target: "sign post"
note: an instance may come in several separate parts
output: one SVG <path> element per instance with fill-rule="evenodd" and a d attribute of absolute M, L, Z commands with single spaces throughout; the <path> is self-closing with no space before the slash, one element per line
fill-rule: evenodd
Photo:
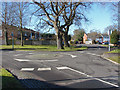
<path fill-rule="evenodd" d="M 109 46 L 108 51 L 110 51 L 110 36 L 112 32 L 112 30 L 108 30 L 109 40 Z"/>
<path fill-rule="evenodd" d="M 14 49 L 14 36 L 13 38 L 14 35 L 12 31 L 11 35 L 12 37 L 12 49 Z"/>

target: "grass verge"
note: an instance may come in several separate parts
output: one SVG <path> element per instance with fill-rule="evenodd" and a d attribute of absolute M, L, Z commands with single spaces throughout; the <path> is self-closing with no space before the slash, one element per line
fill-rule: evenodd
<path fill-rule="evenodd" d="M 109 52 L 106 53 L 120 53 L 120 49 L 116 49 L 114 50 L 113 50 Z"/>
<path fill-rule="evenodd" d="M 109 57 L 109 59 L 116 62 L 120 64 L 120 56 L 116 56 L 112 57 Z"/>
<path fill-rule="evenodd" d="M 0 71 L 0 77 L 2 77 L 2 86 L 3 90 L 5 88 L 22 88 L 22 85 L 20 83 L 13 75 L 3 68 L 1 68 Z"/>
<path fill-rule="evenodd" d="M 50 45 L 23 45 L 25 46 L 18 45 L 14 45 L 14 50 L 18 50 L 29 51 L 38 51 L 36 50 L 41 51 L 75 51 L 84 50 L 88 48 L 86 47 L 76 48 L 73 46 L 72 45 L 69 49 L 69 47 L 65 47 L 64 49 L 58 50 L 56 46 Z M 1 49 L 5 50 L 10 49 L 12 49 L 12 45 L 2 45 L 0 48 Z"/>
<path fill-rule="evenodd" d="M 120 63 L 120 56 L 119 56 L 114 55 L 114 54 L 119 54 L 120 53 L 120 49 L 116 49 L 114 50 L 113 50 L 109 52 L 104 52 L 107 54 L 112 54 L 113 52 L 114 57 L 113 55 L 112 57 L 110 56 L 107 58 L 118 63 Z"/>

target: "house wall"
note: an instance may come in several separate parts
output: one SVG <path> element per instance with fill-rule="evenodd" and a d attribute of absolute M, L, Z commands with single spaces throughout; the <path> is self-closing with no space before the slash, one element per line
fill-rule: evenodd
<path fill-rule="evenodd" d="M 87 39 L 87 35 L 84 33 L 83 39 L 83 43 L 85 43 Z"/>
<path fill-rule="evenodd" d="M 21 35 L 19 34 L 21 33 L 18 27 L 9 25 L 5 26 L 7 27 L 8 39 L 12 39 L 11 33 L 13 32 L 14 36 L 14 38 L 18 39 L 18 37 L 19 39 Z M 32 30 L 25 28 L 22 29 L 23 33 L 24 38 L 25 36 L 25 32 L 26 34 L 28 39 L 29 39 L 31 34 L 32 32 L 34 37 L 36 32 Z M 5 29 L 3 25 L 2 27 L 2 37 L 3 41 L 5 37 Z M 37 33 L 38 33 L 38 32 L 37 31 Z"/>
<path fill-rule="evenodd" d="M 92 44 L 92 41 L 86 41 L 85 44 Z"/>

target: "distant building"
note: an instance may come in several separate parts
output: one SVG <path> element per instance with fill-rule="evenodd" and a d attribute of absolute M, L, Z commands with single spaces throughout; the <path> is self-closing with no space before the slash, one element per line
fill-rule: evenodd
<path fill-rule="evenodd" d="M 56 35 L 54 34 L 44 34 L 40 33 L 37 31 L 31 30 L 33 29 L 22 28 L 23 35 L 23 39 L 26 40 L 34 40 L 32 39 L 37 40 L 42 40 L 40 39 L 49 40 L 55 40 L 56 39 Z M 14 37 L 14 39 L 16 39 L 20 40 L 21 38 L 21 30 L 20 32 L 19 27 L 11 25 L 7 25 L 7 26 L 8 40 L 12 39 L 12 35 L 11 35 L 13 31 Z M 2 24 L 2 30 L 0 32 L 0 36 L 2 39 L 3 41 L 5 37 L 5 31 L 4 24 Z"/>
<path fill-rule="evenodd" d="M 85 43 L 88 38 L 87 39 L 87 34 L 85 32 L 83 38 L 83 43 Z"/>
<path fill-rule="evenodd" d="M 12 37 L 12 35 L 11 37 L 12 31 L 15 39 L 20 39 L 21 37 L 21 30 L 20 32 L 19 27 L 11 25 L 7 25 L 6 28 L 7 26 L 7 31 L 8 35 L 6 36 L 8 36 L 8 40 L 13 38 Z M 24 38 L 22 39 L 26 40 L 30 40 L 31 36 L 32 37 L 35 37 L 35 33 L 37 37 L 36 38 L 40 37 L 39 36 L 39 32 L 29 29 L 25 28 L 22 28 L 23 36 Z M 2 25 L 2 37 L 3 41 L 5 37 L 5 28 L 3 23 Z M 31 35 L 32 33 L 32 36 Z"/>
<path fill-rule="evenodd" d="M 110 41 L 109 40 L 109 36 L 106 34 L 101 34 L 96 37 L 96 41 L 100 42 L 101 43 Z M 88 37 L 88 36 L 85 32 L 83 38 L 83 43 L 86 44 L 92 44 L 92 39 Z"/>

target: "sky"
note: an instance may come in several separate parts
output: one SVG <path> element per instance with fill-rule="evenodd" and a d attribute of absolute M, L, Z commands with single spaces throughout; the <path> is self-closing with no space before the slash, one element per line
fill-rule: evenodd
<path fill-rule="evenodd" d="M 79 27 L 82 28 L 85 29 L 86 33 L 89 33 L 91 29 L 92 30 L 98 30 L 102 33 L 103 33 L 105 28 L 108 26 L 113 25 L 113 21 L 114 23 L 112 16 L 113 18 L 113 13 L 111 9 L 110 2 L 106 3 L 105 4 L 105 5 L 98 4 L 98 2 L 94 2 L 90 9 L 87 11 L 85 15 L 86 15 L 89 20 L 89 22 L 87 23 L 82 22 L 82 26 Z M 76 29 L 78 29 L 80 28 L 76 26 L 73 25 L 70 27 L 69 34 L 73 35 L 74 33 L 72 32 Z M 51 30 L 50 33 L 55 33 L 55 31 Z M 32 28 L 34 27 L 29 27 Z"/>
<path fill-rule="evenodd" d="M 114 22 L 112 16 L 113 18 L 113 14 L 114 14 L 112 10 L 111 9 L 111 3 L 109 2 L 105 3 L 105 5 L 98 4 L 98 2 L 94 2 L 90 9 L 87 11 L 85 15 L 88 17 L 89 21 L 90 22 L 86 23 L 82 22 L 82 26 L 80 26 L 80 28 L 82 28 L 87 32 L 85 33 L 89 33 L 91 29 L 92 30 L 98 30 L 102 33 L 103 33 L 105 28 L 111 25 L 113 25 Z M 75 26 L 73 25 L 70 27 L 69 34 L 72 35 L 74 34 L 74 30 L 77 29 L 79 29 L 79 27 Z M 55 33 L 55 31 L 51 30 L 50 33 Z"/>
<path fill-rule="evenodd" d="M 104 30 L 106 27 L 114 24 L 113 18 L 111 17 L 113 17 L 113 13 L 111 9 L 111 6 L 107 4 L 111 4 L 109 3 L 111 2 L 108 3 L 107 2 L 105 6 L 99 5 L 96 3 L 93 4 L 95 5 L 92 5 L 91 9 L 87 12 L 87 16 L 90 22 L 88 23 L 90 24 L 83 23 L 81 27 L 81 28 L 85 29 L 86 33 L 89 33 L 91 29 L 92 30 L 99 30 L 102 34 L 104 31 Z M 71 28 L 71 29 L 69 33 L 69 34 L 73 34 L 74 29 L 79 28 L 74 26 L 72 27 Z"/>
<path fill-rule="evenodd" d="M 86 23 L 82 23 L 82 27 L 81 25 L 80 27 L 81 28 L 85 29 L 86 33 L 89 33 L 91 29 L 92 31 L 93 29 L 96 30 L 98 30 L 102 33 L 107 26 L 113 25 L 113 20 L 112 16 L 113 18 L 113 13 L 111 9 L 110 2 L 109 3 L 105 3 L 107 4 L 103 6 L 102 5 L 98 5 L 98 2 L 94 2 L 94 3 L 91 8 L 90 8 L 88 12 L 86 12 L 86 16 L 87 16 L 90 22 L 88 24 Z M 69 34 L 73 35 L 73 31 L 76 29 L 79 29 L 79 27 L 76 26 L 71 25 L 73 26 L 70 27 Z M 34 30 L 35 30 L 34 26 L 33 26 L 36 21 L 32 23 L 32 26 L 28 26 L 26 27 Z M 50 33 L 54 33 L 56 31 L 51 30 Z"/>

